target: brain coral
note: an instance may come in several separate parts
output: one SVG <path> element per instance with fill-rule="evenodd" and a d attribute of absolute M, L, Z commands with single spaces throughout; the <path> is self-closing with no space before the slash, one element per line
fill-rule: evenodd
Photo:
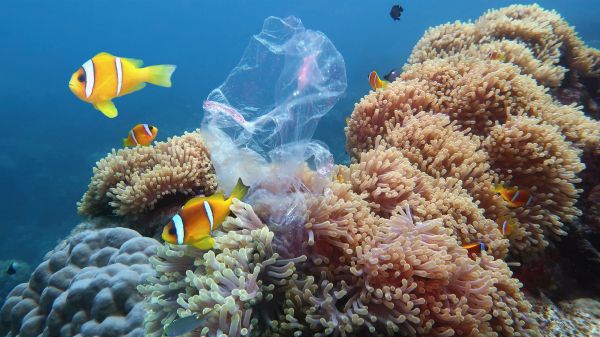
<path fill-rule="evenodd" d="M 228 218 L 216 235 L 217 244 L 214 251 L 203 252 L 190 248 L 167 245 L 159 249 L 157 257 L 151 261 L 158 274 L 138 289 L 145 295 L 150 314 L 145 325 L 148 336 L 160 336 L 164 325 L 176 318 L 208 312 L 207 320 L 201 329 L 190 335 L 223 336 L 419 336 L 538 336 L 536 324 L 528 315 L 530 306 L 519 290 L 520 286 L 504 262 L 484 253 L 480 258 L 471 259 L 453 236 L 453 231 L 443 225 L 443 218 L 414 223 L 409 211 L 399 208 L 382 218 L 376 214 L 386 201 L 353 192 L 351 184 L 337 181 L 323 183 L 312 174 L 304 171 L 299 178 L 302 183 L 286 189 L 288 194 L 280 197 L 281 204 L 261 203 L 261 197 L 253 198 L 256 211 L 247 204 L 235 200 L 232 208 L 235 218 Z M 282 226 L 281 215 L 297 212 L 294 220 Z M 264 191 L 253 195 L 263 196 L 279 182 L 258 186 Z M 304 200 L 295 205 L 301 209 L 290 211 L 291 200 Z M 352 168 L 346 168 L 343 174 L 353 175 Z M 380 153 L 380 159 L 385 162 L 384 153 Z M 363 170 L 357 163 L 354 170 Z"/>
<path fill-rule="evenodd" d="M 212 194 L 216 189 L 216 178 L 210 159 L 209 154 L 198 132 L 190 132 L 181 136 L 169 138 L 166 142 L 157 142 L 152 146 L 128 148 L 114 151 L 105 158 L 97 162 L 92 179 L 86 192 L 78 204 L 79 213 L 86 216 L 115 215 L 136 218 L 157 208 L 170 200 L 181 201 L 182 197 L 203 193 Z"/>
<path fill-rule="evenodd" d="M 28 283 L 21 284 L 13 289 L 0 311 L 0 334 L 8 336 L 106 336 L 143 336 L 143 324 L 144 311 L 140 296 L 135 287 L 144 279 L 154 273 L 148 262 L 148 257 L 155 254 L 158 242 L 149 238 L 142 237 L 135 231 L 124 228 L 111 228 L 98 231 L 86 231 L 70 237 L 46 255 L 45 259 L 35 270 Z"/>

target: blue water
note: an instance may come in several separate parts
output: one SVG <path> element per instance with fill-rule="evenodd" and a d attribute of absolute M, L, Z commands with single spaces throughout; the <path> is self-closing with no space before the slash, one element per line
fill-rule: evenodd
<path fill-rule="evenodd" d="M 221 84 L 228 72 L 237 64 L 251 35 L 259 32 L 266 17 L 272 15 L 283 17 L 291 14 L 299 17 L 307 28 L 324 32 L 345 57 L 349 90 L 336 106 L 321 122 L 315 137 L 328 143 L 338 162 L 345 160 L 343 125 L 355 103 L 369 90 L 367 74 L 375 68 L 384 73 L 404 63 L 413 46 L 428 27 L 450 21 L 475 19 L 488 9 L 509 5 L 510 1 L 401 1 L 405 10 L 400 22 L 392 21 L 388 13 L 394 1 L 341 0 L 337 1 L 298 0 L 224 1 L 183 0 L 59 1 L 5 0 L 0 3 L 0 62 L 2 69 L 0 84 L 0 184 L 2 193 L 0 197 L 0 260 L 15 258 L 35 263 L 80 221 L 76 211 L 76 203 L 87 188 L 95 162 L 115 147 L 119 147 L 128 130 L 137 123 L 149 123 L 160 127 L 159 140 L 199 127 L 202 116 L 201 102 L 212 89 Z M 176 64 L 178 68 L 173 77 L 174 87 L 167 89 L 150 86 L 137 93 L 115 100 L 120 116 L 112 121 L 75 96 L 66 88 L 70 76 L 82 63 L 102 50 L 120 56 L 144 59 L 146 65 L 165 63 Z M 539 1 L 544 8 L 558 10 L 577 30 L 584 40 L 599 43 L 600 32 L 597 28 L 600 1 Z"/>

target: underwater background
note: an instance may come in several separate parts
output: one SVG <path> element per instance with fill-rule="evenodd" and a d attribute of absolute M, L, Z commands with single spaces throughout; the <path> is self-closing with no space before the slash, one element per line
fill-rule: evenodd
<path fill-rule="evenodd" d="M 600 337 L 600 75 L 600 37 L 596 1 L 504 2 L 228 1 L 137 1 L 44 2 L 30 1 L 0 4 L 0 56 L 4 66 L 0 100 L 4 118 L 0 128 L 1 230 L 0 257 L 0 336 L 205 336 L 209 337 L 294 336 L 596 336 Z M 140 62 L 158 66 L 132 71 Z"/>
<path fill-rule="evenodd" d="M 251 34 L 259 32 L 265 17 L 296 15 L 310 29 L 322 31 L 330 38 L 345 59 L 348 82 L 347 92 L 337 104 L 320 122 L 314 138 L 326 142 L 338 163 L 348 162 L 342 128 L 355 103 L 370 90 L 367 74 L 375 69 L 384 74 L 403 65 L 412 48 L 428 27 L 457 20 L 464 21 L 475 18 L 488 9 L 511 5 L 513 1 L 401 1 L 405 10 L 400 21 L 392 21 L 388 14 L 393 1 L 178 1 L 137 0 L 119 1 L 4 1 L 0 6 L 1 61 L 4 66 L 0 88 L 0 110 L 3 117 L 0 127 L 0 211 L 3 215 L 0 228 L 3 233 L 0 246 L 0 259 L 19 259 L 34 265 L 80 221 L 76 211 L 76 203 L 87 188 L 94 164 L 113 148 L 119 148 L 122 139 L 133 125 L 143 123 L 155 124 L 160 130 L 157 140 L 198 128 L 202 117 L 202 102 L 211 90 L 221 84 L 231 69 L 237 64 Z M 177 65 L 172 88 L 168 90 L 152 86 L 115 102 L 121 113 L 117 119 L 109 119 L 72 95 L 67 86 L 70 75 L 86 60 L 101 51 L 144 60 L 147 65 L 166 63 Z M 600 39 L 598 24 L 599 1 L 538 1 L 543 8 L 557 10 L 591 47 L 598 46 Z"/>
<path fill-rule="evenodd" d="M 394 1 L 211 1 L 185 0 L 69 1 L 5 1 L 0 4 L 0 57 L 3 67 L 0 95 L 2 122 L 0 126 L 0 195 L 1 229 L 0 260 L 19 259 L 34 265 L 81 220 L 76 211 L 76 203 L 87 188 L 95 162 L 120 145 L 122 139 L 133 125 L 143 123 L 155 124 L 160 130 L 157 141 L 198 128 L 202 117 L 202 102 L 211 90 L 221 84 L 229 72 L 237 63 L 251 35 L 259 32 L 265 18 L 271 15 L 282 17 L 295 14 L 307 28 L 324 32 L 345 58 L 348 81 L 347 92 L 332 110 L 321 120 L 314 138 L 325 141 L 339 163 L 346 163 L 344 121 L 360 98 L 369 92 L 368 73 L 375 69 L 384 74 L 403 65 L 412 48 L 428 27 L 456 20 L 464 21 L 478 17 L 488 9 L 511 5 L 513 1 L 400 1 L 405 10 L 400 21 L 390 20 L 389 11 Z M 72 95 L 67 86 L 70 75 L 86 60 L 101 51 L 144 60 L 147 65 L 167 63 L 178 67 L 173 77 L 173 87 L 167 90 L 153 86 L 115 101 L 121 113 L 117 119 L 109 119 Z M 598 21 L 600 1 L 538 1 L 546 9 L 555 9 L 574 27 L 584 42 L 593 47 L 598 47 L 600 36 Z"/>

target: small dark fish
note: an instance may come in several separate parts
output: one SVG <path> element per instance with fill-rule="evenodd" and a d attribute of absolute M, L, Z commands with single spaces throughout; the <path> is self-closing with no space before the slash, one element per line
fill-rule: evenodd
<path fill-rule="evenodd" d="M 392 69 L 389 73 L 384 76 L 384 79 L 388 81 L 389 82 L 393 82 L 398 76 L 399 78 L 400 72 L 396 69 Z"/>
<path fill-rule="evenodd" d="M 394 5 L 391 9 L 390 14 L 391 18 L 395 21 L 400 20 L 400 17 L 403 11 L 403 10 L 402 6 L 398 5 Z"/>
<path fill-rule="evenodd" d="M 16 266 L 14 261 L 10 263 L 6 272 L 8 275 L 12 275 L 16 273 L 16 268 L 15 268 Z"/>
<path fill-rule="evenodd" d="M 214 310 L 211 310 L 204 314 L 187 316 L 187 317 L 177 319 L 173 321 L 168 325 L 164 329 L 164 335 L 169 337 L 174 336 L 179 336 L 187 333 L 193 330 L 198 328 L 204 324 L 204 320 L 208 314 L 209 314 Z"/>

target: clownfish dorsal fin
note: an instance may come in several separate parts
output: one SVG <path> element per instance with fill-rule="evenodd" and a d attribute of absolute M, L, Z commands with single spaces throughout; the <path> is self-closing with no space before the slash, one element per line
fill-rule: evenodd
<path fill-rule="evenodd" d="M 114 56 L 109 53 L 105 52 L 101 52 L 97 54 L 94 57 L 94 58 L 99 57 L 105 57 L 107 56 L 112 57 Z"/>
<path fill-rule="evenodd" d="M 120 58 L 129 62 L 136 67 L 140 68 L 141 67 L 142 67 L 144 63 L 141 59 L 127 58 Z"/>
<path fill-rule="evenodd" d="M 225 200 L 225 196 L 223 191 L 221 190 L 219 190 L 212 195 L 206 198 L 206 199 L 213 200 Z"/>

